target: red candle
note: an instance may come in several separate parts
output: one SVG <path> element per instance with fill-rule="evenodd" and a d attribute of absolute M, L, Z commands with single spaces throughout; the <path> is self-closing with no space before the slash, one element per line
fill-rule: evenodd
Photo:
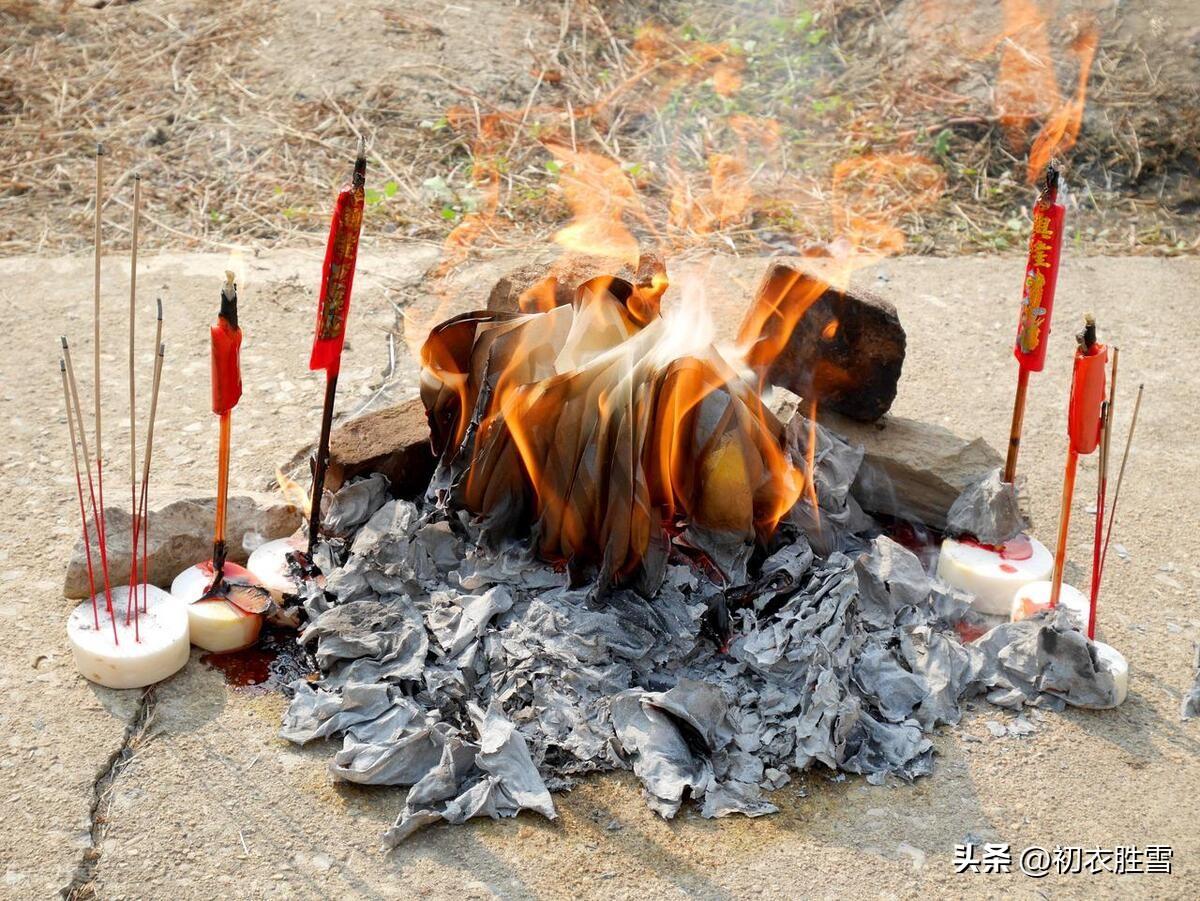
<path fill-rule="evenodd" d="M 361 149 L 353 173 L 352 182 L 341 189 L 336 199 L 322 272 L 322 284 L 317 317 L 315 338 L 310 359 L 310 370 L 324 369 L 331 377 L 339 371 L 340 363 L 364 209 L 365 156 Z"/>
<path fill-rule="evenodd" d="M 1068 426 L 1071 448 L 1076 454 L 1087 455 L 1096 450 L 1100 440 L 1102 421 L 1101 413 L 1106 394 L 1106 371 L 1108 359 L 1107 345 L 1096 343 L 1090 346 L 1077 348 L 1075 355 L 1068 415 Z"/>
<path fill-rule="evenodd" d="M 217 324 L 210 327 L 212 378 L 212 401 L 214 414 L 223 415 L 236 407 L 242 393 L 242 386 L 240 370 L 240 349 L 242 341 L 242 333 L 237 322 L 237 293 L 232 272 L 226 272 L 226 282 L 221 291 L 221 305 Z"/>
<path fill-rule="evenodd" d="M 1033 209 L 1033 224 L 1023 288 L 1021 313 L 1013 353 L 1024 371 L 1039 371 L 1043 370 L 1046 353 L 1046 339 L 1049 334 L 1061 249 L 1065 208 L 1058 198 L 1058 170 L 1052 166 L 1047 173 L 1046 184 Z"/>

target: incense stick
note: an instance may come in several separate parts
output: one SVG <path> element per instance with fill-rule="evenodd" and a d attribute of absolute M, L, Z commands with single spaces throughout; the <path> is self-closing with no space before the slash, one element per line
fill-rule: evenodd
<path fill-rule="evenodd" d="M 100 296 L 102 225 L 103 186 L 102 163 L 104 152 L 103 145 L 97 143 L 95 155 L 95 204 L 93 248 L 94 252 L 94 270 L 93 291 L 94 313 L 93 331 L 94 343 L 93 353 L 94 361 L 94 412 L 96 455 L 98 468 L 102 455 L 101 409 L 100 392 Z"/>
<path fill-rule="evenodd" d="M 89 589 L 95 628 L 99 631 L 98 609 L 97 605 L 93 562 L 91 553 L 86 511 L 84 503 L 75 429 L 69 389 L 67 378 L 65 361 L 60 357 L 60 369 L 63 386 L 67 420 L 82 524 L 82 532 L 87 568 Z"/>
<path fill-rule="evenodd" d="M 138 508 L 138 513 L 143 541 L 143 562 L 142 571 L 144 584 L 143 591 L 143 612 L 147 611 L 149 578 L 148 557 L 148 490 L 152 456 L 154 429 L 161 376 L 165 355 L 165 345 L 159 342 L 152 384 L 151 403 L 148 421 L 141 487 L 141 495 Z M 136 557 L 137 547 L 132 550 Z"/>
<path fill-rule="evenodd" d="M 106 611 L 110 617 L 113 627 L 114 643 L 119 644 L 116 623 L 115 613 L 113 608 L 106 549 L 100 524 L 101 520 L 97 503 L 96 493 L 92 478 L 90 455 L 83 424 L 82 409 L 79 397 L 67 338 L 63 335 L 60 339 L 77 429 L 88 481 L 90 498 L 100 554 L 106 599 Z"/>
<path fill-rule="evenodd" d="M 1139 384 L 1131 420 L 1123 453 L 1121 465 L 1119 469 L 1117 482 L 1114 492 L 1112 510 L 1108 520 L 1108 524 L 1100 560 L 1101 572 L 1104 568 L 1122 486 L 1130 450 L 1138 419 L 1145 384 Z"/>
<path fill-rule="evenodd" d="M 163 321 L 163 312 L 161 296 L 156 301 L 156 326 L 155 345 L 159 350 L 153 385 L 152 404 L 150 416 L 150 427 L 152 431 L 156 414 L 158 385 L 161 378 L 161 370 L 164 363 L 165 347 L 162 341 Z M 143 542 L 143 572 L 145 584 L 143 588 L 143 610 L 148 605 L 148 494 L 149 464 L 147 463 L 143 481 L 145 501 L 143 505 L 141 527 Z M 152 438 L 148 438 L 146 455 L 151 451 Z"/>
<path fill-rule="evenodd" d="M 102 162 L 104 154 L 103 144 L 96 145 L 94 241 L 94 269 L 93 292 L 94 309 L 93 338 L 94 382 L 93 387 L 94 403 L 96 477 L 95 491 L 99 499 L 93 498 L 94 511 L 110 616 L 115 616 L 111 602 L 111 586 L 108 576 L 106 523 L 103 483 L 102 421 L 100 342 L 100 283 L 102 243 L 103 169 Z M 69 356 L 67 360 L 69 375 L 71 372 Z"/>
<path fill-rule="evenodd" d="M 135 377 L 136 329 L 137 260 L 141 194 L 140 175 L 134 174 L 134 192 L 131 235 L 129 322 L 129 357 L 128 362 L 129 384 L 131 500 L 133 504 L 132 510 L 136 507 L 137 497 L 136 422 L 136 381 Z"/>
<path fill-rule="evenodd" d="M 1089 616 L 1087 628 L 1088 638 L 1094 640 L 1098 601 L 1102 574 L 1101 558 L 1102 548 L 1101 543 L 1106 507 L 1111 432 L 1113 426 L 1119 362 L 1119 347 L 1114 347 L 1111 366 L 1111 378 L 1108 401 L 1103 405 L 1101 438 L 1099 452 L 1099 470 L 1097 484 L 1097 503 L 1093 555 L 1092 575 L 1089 602 Z"/>
<path fill-rule="evenodd" d="M 131 504 L 130 512 L 131 548 L 129 593 L 127 597 L 126 625 L 129 624 L 131 602 L 135 621 L 135 641 L 140 641 L 136 587 L 138 583 L 138 542 L 140 523 L 138 503 L 136 437 L 136 380 L 135 376 L 136 348 L 136 302 L 137 256 L 141 197 L 140 176 L 135 172 L 131 235 L 130 264 L 129 334 L 128 368 Z"/>

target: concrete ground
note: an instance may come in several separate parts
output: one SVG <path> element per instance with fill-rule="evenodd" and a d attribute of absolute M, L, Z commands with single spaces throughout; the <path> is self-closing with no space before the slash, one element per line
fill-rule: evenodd
<path fill-rule="evenodd" d="M 6 512 L 0 533 L 0 725 L 9 752 L 1 757 L 0 866 L 4 897 L 47 897 L 72 884 L 91 884 L 99 897 L 705 897 L 1200 896 L 1200 838 L 1194 818 L 1200 791 L 1200 723 L 1178 719 L 1200 630 L 1196 512 L 1200 498 L 1200 380 L 1191 356 L 1200 338 L 1194 292 L 1200 273 L 1198 260 L 1071 258 L 1062 269 L 1050 366 L 1032 385 L 1023 459 L 1037 535 L 1052 542 L 1063 459 L 1070 336 L 1085 309 L 1096 312 L 1102 336 L 1123 348 L 1117 434 L 1123 438 L 1137 382 L 1147 388 L 1115 535 L 1128 554 L 1111 560 L 1101 615 L 1101 635 L 1128 655 L 1134 674 L 1128 701 L 1118 711 L 1047 714 L 1029 738 L 993 738 L 987 723 L 1011 716 L 980 702 L 959 727 L 939 732 L 936 773 L 912 785 L 835 781 L 818 769 L 774 795 L 782 813 L 764 819 L 705 821 L 689 810 L 670 823 L 651 814 L 628 775 L 593 778 L 557 801 L 558 821 L 535 818 L 430 828 L 389 855 L 379 851 L 379 837 L 402 803 L 403 791 L 334 785 L 324 771 L 332 746 L 298 750 L 275 737 L 285 699 L 231 688 L 198 661 L 148 695 L 95 688 L 76 675 L 65 642 L 62 573 L 78 528 L 56 355 L 58 333 L 73 336 L 79 374 L 90 384 L 90 258 L 0 260 L 0 301 L 10 324 L 0 364 L 0 402 L 7 439 L 0 484 Z M 1015 258 L 900 258 L 860 273 L 862 281 L 897 303 L 909 334 L 909 354 L 895 411 L 1004 444 L 1015 371 L 1009 350 L 1022 262 Z M 316 432 L 320 382 L 305 369 L 319 259 L 314 249 L 242 260 L 245 395 L 234 417 L 233 488 L 258 488 Z M 139 365 L 149 372 L 153 295 L 164 297 L 168 348 L 156 445 L 154 493 L 159 499 L 212 488 L 216 429 L 209 410 L 207 339 L 225 259 L 219 254 L 147 256 L 140 277 Z M 339 403 L 344 412 L 415 392 L 414 369 L 402 342 L 388 343 L 397 305 L 430 315 L 421 280 L 437 249 L 418 246 L 363 256 Z M 970 837 L 1024 846 L 1172 845 L 1174 875 L 1092 876 L 954 875 L 953 848 Z M 111 473 L 124 473 L 126 271 L 115 257 L 104 264 L 107 445 Z M 710 272 L 717 323 L 731 329 L 762 265 L 758 260 L 724 261 Z M 1083 462 L 1069 576 L 1084 584 L 1095 460 Z M 500 261 L 463 274 L 442 312 L 457 312 L 485 295 Z M 109 499 L 124 498 L 111 477 Z"/>

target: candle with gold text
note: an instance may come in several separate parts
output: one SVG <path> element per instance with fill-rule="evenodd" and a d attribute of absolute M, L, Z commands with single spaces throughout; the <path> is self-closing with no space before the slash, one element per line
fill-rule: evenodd
<path fill-rule="evenodd" d="M 1048 168 L 1044 186 L 1033 210 L 1029 252 L 1023 285 L 1021 312 L 1013 351 L 1019 365 L 1018 384 L 1004 474 L 1005 481 L 1013 483 L 1022 430 L 1029 372 L 1041 372 L 1044 366 L 1060 259 L 1065 211 L 1059 192 L 1060 174 L 1053 164 Z"/>

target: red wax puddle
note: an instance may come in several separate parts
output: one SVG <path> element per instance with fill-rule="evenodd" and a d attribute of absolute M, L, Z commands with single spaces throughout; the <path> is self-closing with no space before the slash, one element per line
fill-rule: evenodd
<path fill-rule="evenodd" d="M 1001 571 L 1008 573 L 1014 573 L 1018 572 L 1016 567 L 1008 563 L 1002 563 L 999 567 Z"/>
<path fill-rule="evenodd" d="M 270 669 L 277 656 L 277 652 L 254 648 L 241 651 L 224 653 L 207 653 L 200 658 L 202 663 L 221 672 L 227 684 L 239 687 L 246 687 L 259 685 L 267 681 L 271 674 Z"/>
<path fill-rule="evenodd" d="M 960 543 L 998 553 L 1002 559 L 1013 560 L 1026 560 L 1032 558 L 1032 545 L 1028 537 L 1022 534 L 1001 546 L 989 545 L 966 537 L 959 539 Z M 1011 571 L 1016 571 L 1014 567 Z"/>
<path fill-rule="evenodd" d="M 295 631 L 265 625 L 256 646 L 240 651 L 224 653 L 205 653 L 200 659 L 202 663 L 222 673 L 227 684 L 239 688 L 246 688 L 261 691 L 281 690 L 297 679 L 306 678 L 316 673 L 315 660 L 297 643 Z"/>

